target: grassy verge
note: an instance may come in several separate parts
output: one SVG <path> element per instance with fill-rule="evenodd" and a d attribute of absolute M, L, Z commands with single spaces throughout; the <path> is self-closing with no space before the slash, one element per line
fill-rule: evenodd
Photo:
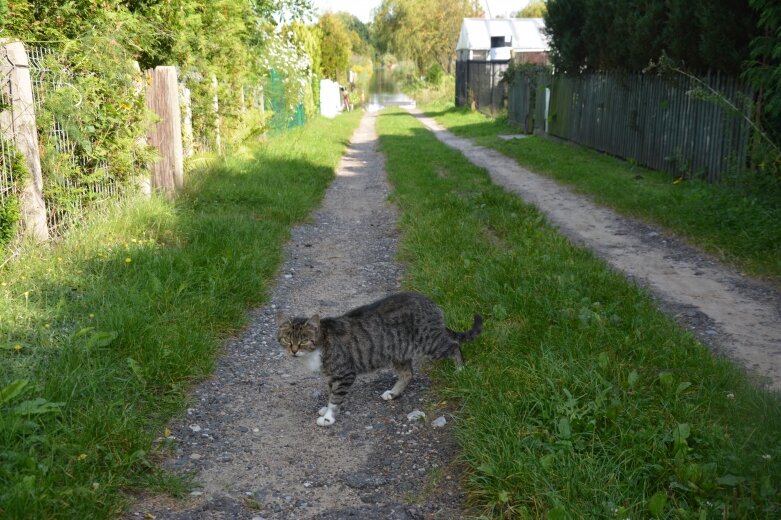
<path fill-rule="evenodd" d="M 476 512 L 500 518 L 713 518 L 778 517 L 781 513 L 781 401 L 754 388 L 739 369 L 715 357 L 655 308 L 649 297 L 586 251 L 575 248 L 548 226 L 537 211 L 491 183 L 486 173 L 440 143 L 414 119 L 398 111 L 381 116 L 379 126 L 395 201 L 401 207 L 401 256 L 408 264 L 408 287 L 429 294 L 442 305 L 454 328 L 468 328 L 474 311 L 487 318 L 483 335 L 466 349 L 467 368 L 458 372 L 443 369 L 440 374 L 442 392 L 462 404 L 457 429 L 468 470 L 464 483 Z"/>
<path fill-rule="evenodd" d="M 115 516 L 123 506 L 122 491 L 143 486 L 173 489 L 182 484 L 154 467 L 150 447 L 169 417 L 182 410 L 189 385 L 210 372 L 222 338 L 241 329 L 245 322 L 247 306 L 260 304 L 281 260 L 281 248 L 291 225 L 305 218 L 318 203 L 360 115 L 357 111 L 332 121 L 316 120 L 307 126 L 273 138 L 254 149 L 196 173 L 188 179 L 188 189 L 174 203 L 160 198 L 128 201 L 75 231 L 61 244 L 28 250 L 22 259 L 8 263 L 0 274 L 0 518 L 103 518 Z"/>
<path fill-rule="evenodd" d="M 537 137 L 508 141 L 497 138 L 497 134 L 518 133 L 504 119 L 490 120 L 481 114 L 452 108 L 452 102 L 428 105 L 428 112 L 455 134 L 471 138 L 480 144 L 498 150 L 531 170 L 554 178 L 573 187 L 577 191 L 590 195 L 595 201 L 624 213 L 664 227 L 687 238 L 691 242 L 723 258 L 749 273 L 767 278 L 781 285 L 781 198 L 776 190 L 757 190 L 755 181 L 750 191 L 714 185 L 699 181 L 675 181 L 669 174 L 643 168 L 587 148 Z"/>

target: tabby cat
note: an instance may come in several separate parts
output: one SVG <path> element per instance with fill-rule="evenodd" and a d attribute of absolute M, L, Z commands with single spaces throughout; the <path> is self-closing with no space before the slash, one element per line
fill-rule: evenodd
<path fill-rule="evenodd" d="M 482 317 L 476 314 L 472 328 L 466 332 L 455 332 L 446 328 L 442 310 L 427 297 L 414 293 L 399 293 L 350 311 L 342 316 L 322 319 L 317 315 L 307 318 L 289 318 L 277 313 L 278 339 L 281 346 L 293 356 L 305 356 L 311 369 L 322 371 L 327 377 L 329 392 L 328 404 L 319 410 L 318 426 L 332 425 L 348 390 L 359 374 L 392 366 L 398 377 L 393 387 L 380 396 L 386 401 L 400 396 L 411 380 L 413 360 L 421 358 L 452 358 L 459 367 L 463 364 L 460 345 L 475 338 L 482 330 Z"/>

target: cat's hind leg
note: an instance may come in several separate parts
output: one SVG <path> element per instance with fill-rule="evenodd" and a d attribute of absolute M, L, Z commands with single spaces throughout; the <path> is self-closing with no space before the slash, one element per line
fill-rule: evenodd
<path fill-rule="evenodd" d="M 464 362 L 462 352 L 459 344 L 457 342 L 452 349 L 450 358 L 454 361 L 457 370 L 461 370 L 464 366 Z"/>
<path fill-rule="evenodd" d="M 398 378 L 392 389 L 384 391 L 381 397 L 385 400 L 391 400 L 396 398 L 402 394 L 412 378 L 413 373 L 411 361 L 407 361 L 403 362 L 394 362 L 393 365 Z"/>
<path fill-rule="evenodd" d="M 338 413 L 341 405 L 350 387 L 354 382 L 356 377 L 354 373 L 349 373 L 338 377 L 334 377 L 329 380 L 329 397 L 328 406 L 321 408 L 318 412 L 320 416 L 316 421 L 319 426 L 329 426 L 333 424 Z"/>

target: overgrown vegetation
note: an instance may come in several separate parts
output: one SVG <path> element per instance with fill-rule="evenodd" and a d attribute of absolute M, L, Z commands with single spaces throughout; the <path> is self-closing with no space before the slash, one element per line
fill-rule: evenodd
<path fill-rule="evenodd" d="M 0 183 L 0 187 L 5 187 L 7 191 L 3 195 L 0 207 L 0 252 L 16 236 L 21 216 L 20 200 L 18 194 L 29 173 L 26 166 L 15 146 L 0 136 L 1 144 L 0 148 L 6 151 L 9 169 L 7 173 L 0 171 L 0 175 L 6 176 Z"/>
<path fill-rule="evenodd" d="M 195 151 L 216 151 L 216 135 L 219 130 L 223 149 L 262 132 L 269 124 L 285 129 L 294 118 L 298 123 L 316 113 L 317 77 L 321 72 L 320 50 L 323 40 L 316 27 L 303 23 L 312 10 L 309 0 L 107 0 L 99 2 L 61 2 L 57 0 L 6 0 L 0 6 L 0 37 L 25 43 L 34 65 L 30 68 L 36 85 L 38 134 L 41 147 L 45 199 L 52 215 L 81 210 L 97 192 L 134 186 L 138 177 L 144 175 L 153 155 L 144 138 L 153 118 L 146 109 L 143 71 L 159 65 L 176 65 L 180 82 L 190 89 Z M 275 112 L 273 119 L 262 113 L 261 102 Z M 219 115 L 214 113 L 215 95 L 218 100 Z M 10 215 L 12 207 L 2 209 Z"/>
<path fill-rule="evenodd" d="M 458 433 L 467 470 L 463 481 L 475 512 L 499 518 L 771 518 L 781 515 L 781 402 L 754 387 L 737 367 L 714 356 L 657 310 L 648 296 L 585 250 L 575 248 L 545 222 L 543 215 L 492 183 L 485 172 L 443 144 L 411 118 L 395 112 L 380 118 L 381 141 L 394 191 L 392 197 L 401 209 L 401 257 L 408 263 L 408 288 L 423 291 L 441 304 L 455 329 L 468 327 L 473 311 L 487 317 L 483 335 L 465 350 L 466 368 L 458 372 L 445 368 L 440 372 L 441 392 L 459 403 Z M 562 147 L 540 156 L 564 155 L 580 161 Z"/>
<path fill-rule="evenodd" d="M 4 518 L 114 518 L 123 508 L 122 491 L 138 488 L 157 488 L 179 493 L 187 486 L 155 466 L 154 437 L 165 437 L 163 426 L 171 415 L 182 410 L 189 385 L 210 372 L 222 337 L 238 331 L 246 321 L 246 307 L 264 302 L 281 259 L 281 249 L 291 225 L 305 218 L 318 203 L 359 117 L 358 111 L 330 121 L 318 119 L 303 128 L 270 138 L 267 143 L 192 174 L 183 194 L 174 202 L 162 198 L 128 200 L 69 233 L 60 244 L 32 249 L 0 269 L 0 516 Z"/>

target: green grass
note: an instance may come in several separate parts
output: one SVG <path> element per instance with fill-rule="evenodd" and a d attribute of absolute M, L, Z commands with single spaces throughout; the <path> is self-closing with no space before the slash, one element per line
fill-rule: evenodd
<path fill-rule="evenodd" d="M 781 402 L 751 385 L 744 374 L 727 361 L 715 357 L 653 306 L 650 297 L 585 250 L 576 248 L 552 229 L 535 209 L 491 183 L 485 171 L 472 165 L 458 152 L 445 147 L 411 117 L 396 110 L 380 117 L 379 127 L 395 202 L 400 206 L 402 238 L 399 255 L 408 265 L 408 287 L 428 294 L 442 305 L 452 328 L 467 329 L 474 311 L 486 317 L 483 335 L 465 348 L 466 369 L 452 372 L 445 364 L 438 374 L 440 392 L 461 404 L 456 427 L 468 471 L 463 480 L 475 512 L 499 518 L 779 518 L 781 509 Z"/>
<path fill-rule="evenodd" d="M 317 119 L 305 127 L 273 137 L 261 145 L 189 175 L 187 190 L 174 202 L 161 198 L 129 200 L 73 231 L 62 243 L 32 248 L 0 270 L 0 518 L 110 518 L 122 511 L 124 491 L 150 487 L 174 492 L 186 489 L 186 483 L 156 468 L 152 443 L 172 415 L 182 412 L 189 387 L 211 371 L 222 339 L 244 327 L 247 307 L 266 301 L 269 284 L 274 278 L 291 225 L 306 218 L 320 200 L 360 115 L 354 112 L 330 121 Z M 28 382 L 16 396 L 11 391 L 13 382 Z"/>
<path fill-rule="evenodd" d="M 429 105 L 426 111 L 455 134 L 473 139 L 479 144 L 495 149 L 535 172 L 552 177 L 591 197 L 595 201 L 623 213 L 664 227 L 751 274 L 763 277 L 777 284 L 781 284 L 781 196 L 778 189 L 770 190 L 758 186 L 757 179 L 743 179 L 744 188 L 740 190 L 728 186 L 688 180 L 676 183 L 670 174 L 646 169 L 584 147 L 537 137 L 508 141 L 497 138 L 496 134 L 517 133 L 517 129 L 508 126 L 506 118 L 489 119 L 481 114 L 452 108 L 452 102 Z"/>

